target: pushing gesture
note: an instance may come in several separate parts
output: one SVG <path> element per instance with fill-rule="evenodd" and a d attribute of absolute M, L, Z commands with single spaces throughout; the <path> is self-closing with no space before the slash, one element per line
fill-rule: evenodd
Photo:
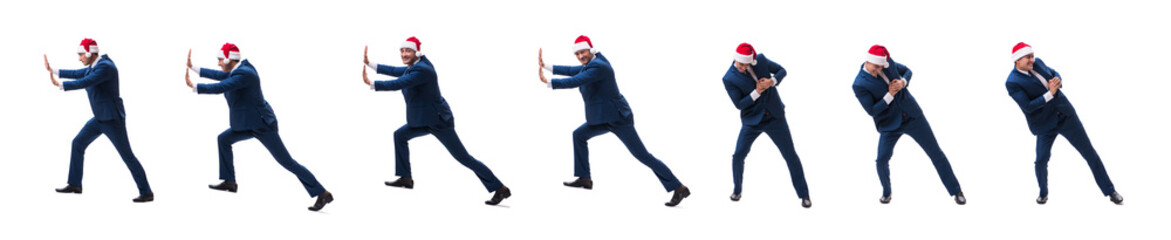
<path fill-rule="evenodd" d="M 543 62 L 543 49 L 539 48 L 539 59 L 539 73 L 540 81 L 547 84 L 548 80 L 545 76 L 543 70 L 544 72 L 545 65 Z"/>
<path fill-rule="evenodd" d="M 188 53 L 187 60 L 187 64 L 186 64 L 188 69 L 185 70 L 185 79 L 186 83 L 190 88 L 194 88 L 195 87 L 193 83 L 190 78 L 190 69 L 194 67 L 191 61 L 191 50 L 190 48 Z"/>
<path fill-rule="evenodd" d="M 47 59 L 47 55 L 43 54 L 45 67 L 49 73 L 49 75 L 51 82 L 54 86 L 60 86 L 60 83 L 55 79 L 53 71 L 49 64 Z"/>

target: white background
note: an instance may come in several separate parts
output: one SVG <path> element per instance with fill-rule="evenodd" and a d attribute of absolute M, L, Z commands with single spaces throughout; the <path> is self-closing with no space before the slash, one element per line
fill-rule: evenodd
<path fill-rule="evenodd" d="M 927 238 L 1148 237 L 1167 226 L 1167 109 L 1159 103 L 1166 88 L 1167 4 L 1152 1 L 1096 3 L 998 1 L 962 2 L 844 1 L 656 3 L 633 1 L 441 1 L 199 2 L 14 1 L 0 9 L 0 71 L 4 74 L 0 97 L 0 162 L 0 221 L 8 239 L 84 237 L 169 238 L 452 238 L 590 239 L 599 237 L 764 238 Z M 611 133 L 590 141 L 595 190 L 563 188 L 559 182 L 573 178 L 571 132 L 584 121 L 580 94 L 574 90 L 549 91 L 538 81 L 536 53 L 543 46 L 547 63 L 576 64 L 570 49 L 575 36 L 587 34 L 614 65 L 621 90 L 633 107 L 642 140 L 694 193 L 676 209 L 661 206 L 671 196 Z M 185 53 L 193 48 L 195 64 L 214 68 L 216 52 L 225 41 L 236 43 L 259 71 L 267 99 L 279 116 L 283 138 L 294 158 L 309 169 L 338 199 L 319 214 L 303 210 L 312 203 L 293 175 L 281 168 L 255 139 L 235 144 L 239 194 L 207 190 L 206 184 L 217 182 L 216 135 L 228 127 L 227 109 L 221 95 L 193 95 L 183 82 Z M 436 66 L 442 91 L 455 113 L 458 130 L 466 147 L 512 189 L 514 196 L 496 208 L 480 203 L 491 195 L 429 135 L 410 142 L 416 189 L 386 188 L 381 182 L 394 179 L 392 132 L 406 122 L 401 92 L 371 92 L 360 77 L 361 50 L 367 44 L 374 62 L 398 65 L 398 43 L 412 35 L 422 39 L 422 49 Z M 888 46 L 894 58 L 914 70 L 912 90 L 924 110 L 970 201 L 965 207 L 952 203 L 925 154 L 908 136 L 899 143 L 892 161 L 893 203 L 882 206 L 874 165 L 878 134 L 849 89 L 868 46 L 878 43 Z M 1062 138 L 1055 144 L 1050 169 L 1050 204 L 1034 204 L 1037 190 L 1033 168 L 1035 139 L 1004 87 L 1012 46 L 1020 40 L 1033 44 L 1038 56 L 1063 74 L 1065 87 L 1126 205 L 1117 207 L 1100 194 L 1082 157 Z M 71 139 L 91 115 L 84 91 L 61 92 L 49 83 L 40 55 L 47 54 L 54 68 L 80 68 L 74 50 L 82 38 L 93 37 L 118 66 L 132 147 L 145 168 L 156 195 L 155 203 L 131 204 L 137 192 L 125 167 L 107 138 L 98 138 L 87 151 L 83 195 L 60 195 L 51 190 L 65 185 Z M 814 206 L 801 209 L 781 156 L 768 139 L 759 138 L 748 158 L 743 201 L 731 202 L 730 158 L 741 123 L 720 81 L 739 42 L 749 42 L 790 72 L 779 86 L 797 151 L 802 159 Z"/>

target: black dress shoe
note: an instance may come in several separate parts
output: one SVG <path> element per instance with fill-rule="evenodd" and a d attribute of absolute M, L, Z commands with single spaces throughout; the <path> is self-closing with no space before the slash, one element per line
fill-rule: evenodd
<path fill-rule="evenodd" d="M 408 177 L 401 177 L 393 182 L 389 181 L 385 181 L 385 185 L 394 187 L 398 187 L 410 189 L 413 189 L 413 179 Z"/>
<path fill-rule="evenodd" d="M 889 195 L 885 195 L 880 198 L 880 203 L 884 204 L 888 204 L 891 200 L 891 196 Z"/>
<path fill-rule="evenodd" d="M 802 199 L 802 207 L 806 208 L 810 208 L 812 204 L 810 198 L 808 197 Z"/>
<path fill-rule="evenodd" d="M 66 187 L 55 189 L 56 192 L 61 193 L 74 193 L 78 194 L 82 193 L 82 186 L 68 185 Z"/>
<path fill-rule="evenodd" d="M 497 205 L 503 200 L 511 196 L 511 193 L 509 188 L 505 186 L 502 186 L 501 188 L 495 191 L 495 193 L 491 199 L 484 202 L 485 204 L 490 205 Z"/>
<path fill-rule="evenodd" d="M 1036 203 L 1042 205 L 1046 204 L 1047 202 L 1047 196 L 1040 196 L 1036 199 Z"/>
<path fill-rule="evenodd" d="M 238 186 L 234 181 L 224 181 L 219 184 L 213 185 L 211 185 L 207 186 L 211 189 L 224 191 L 233 192 L 233 193 L 237 192 Z"/>
<path fill-rule="evenodd" d="M 741 194 L 739 193 L 733 193 L 730 197 L 731 201 L 739 201 L 741 197 Z"/>
<path fill-rule="evenodd" d="M 671 207 L 677 206 L 682 200 L 690 195 L 690 193 L 689 189 L 685 186 L 681 186 L 672 192 L 675 192 L 669 202 L 666 202 L 665 205 Z"/>
<path fill-rule="evenodd" d="M 132 199 L 132 201 L 137 203 L 150 202 L 154 200 L 153 195 L 153 193 L 148 193 L 139 196 L 136 198 Z"/>
<path fill-rule="evenodd" d="M 1118 205 L 1122 205 L 1123 199 L 1123 198 L 1117 191 L 1113 192 L 1109 195 L 1111 201 Z M 79 192 L 80 194 L 80 190 L 79 188 Z"/>
<path fill-rule="evenodd" d="M 577 187 L 587 189 L 591 189 L 592 191 L 592 180 L 589 178 L 580 178 L 580 177 L 570 182 L 563 182 L 564 185 L 568 187 Z"/>
<path fill-rule="evenodd" d="M 331 203 L 334 199 L 331 193 L 327 191 L 325 191 L 325 192 L 317 196 L 317 198 L 313 206 L 308 207 L 308 210 L 313 211 L 318 211 L 322 209 L 327 204 Z"/>
<path fill-rule="evenodd" d="M 965 205 L 966 203 L 966 198 L 963 194 L 962 192 L 956 192 L 958 193 L 954 195 L 955 202 L 959 205 Z"/>

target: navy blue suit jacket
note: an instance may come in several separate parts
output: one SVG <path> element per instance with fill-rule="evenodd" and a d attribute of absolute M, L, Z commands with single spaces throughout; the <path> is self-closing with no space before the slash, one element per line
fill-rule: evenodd
<path fill-rule="evenodd" d="M 852 87 L 856 97 L 868 115 L 872 116 L 877 130 L 881 132 L 895 131 L 900 128 L 904 118 L 910 117 L 919 118 L 923 116 L 922 110 L 908 88 L 900 90 L 889 104 L 885 102 L 883 97 L 889 93 L 889 86 L 881 76 L 871 76 L 864 68 L 865 62 L 856 77 Z M 908 87 L 912 76 L 912 71 L 904 65 L 888 59 L 890 65 L 881 71 L 892 81 L 901 78 L 907 81 Z"/>
<path fill-rule="evenodd" d="M 125 119 L 123 102 L 120 96 L 118 71 L 113 61 L 106 55 L 102 55 L 95 64 L 90 67 L 74 70 L 59 70 L 58 75 L 63 78 L 78 79 L 71 81 L 65 81 L 61 83 L 63 89 L 67 91 L 85 88 L 95 120 L 104 120 Z"/>
<path fill-rule="evenodd" d="M 601 53 L 596 53 L 594 59 L 582 66 L 553 66 L 553 74 L 572 77 L 549 80 L 553 89 L 579 88 L 585 107 L 585 114 L 588 125 L 594 125 L 625 121 L 634 116 L 628 103 L 619 91 L 611 65 Z"/>
<path fill-rule="evenodd" d="M 761 93 L 758 99 L 754 100 L 751 98 L 750 94 L 755 91 L 757 79 L 753 79 L 749 73 L 741 73 L 736 68 L 734 62 L 723 77 L 723 82 L 728 94 L 736 108 L 741 110 L 740 115 L 743 125 L 756 126 L 761 122 L 765 114 L 766 110 L 772 114 L 783 114 L 784 109 L 784 105 L 779 96 L 778 90 L 774 87 L 769 88 Z M 767 78 L 774 77 L 778 85 L 788 73 L 781 65 L 767 59 L 762 53 L 756 56 L 757 65 L 751 66 L 749 70 L 754 72 L 758 78 Z"/>
<path fill-rule="evenodd" d="M 385 91 L 402 90 L 403 96 L 407 106 L 407 125 L 413 127 L 432 126 L 452 122 L 453 115 L 448 104 L 441 95 L 437 80 L 437 75 L 433 66 L 427 57 L 423 56 L 413 65 L 409 67 L 398 67 L 378 64 L 376 73 L 400 77 L 394 80 L 376 81 L 372 84 L 376 91 Z"/>
<path fill-rule="evenodd" d="M 197 92 L 201 94 L 223 94 L 230 109 L 230 127 L 235 131 L 262 129 L 267 127 L 277 121 L 275 114 L 268 102 L 264 99 L 259 78 L 257 72 L 248 60 L 242 60 L 235 69 L 227 73 L 217 70 L 205 68 L 200 69 L 200 77 L 218 80 L 218 83 L 201 83 L 196 86 Z"/>
<path fill-rule="evenodd" d="M 1043 96 L 1048 90 L 1048 85 L 1043 83 L 1033 75 L 1021 73 L 1015 67 L 1010 73 L 1006 82 L 1008 93 L 1019 106 L 1026 117 L 1030 130 L 1034 135 L 1038 135 L 1057 132 L 1058 113 L 1076 117 L 1076 113 L 1072 105 L 1059 89 L 1050 101 L 1046 102 Z M 1032 68 L 1047 81 L 1055 77 L 1060 77 L 1059 73 L 1045 65 L 1041 58 L 1036 58 Z"/>

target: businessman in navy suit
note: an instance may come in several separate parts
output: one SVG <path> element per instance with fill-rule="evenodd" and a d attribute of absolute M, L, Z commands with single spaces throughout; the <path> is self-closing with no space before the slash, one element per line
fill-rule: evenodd
<path fill-rule="evenodd" d="M 1036 136 L 1036 152 L 1035 171 L 1040 191 L 1039 197 L 1035 200 L 1039 204 L 1045 204 L 1047 200 L 1047 164 L 1051 155 L 1051 149 L 1058 134 L 1062 135 L 1084 158 L 1092 171 L 1095 181 L 1103 194 L 1116 204 L 1122 204 L 1123 198 L 1115 189 L 1100 158 L 1093 147 L 1080 120 L 1072 105 L 1060 89 L 1063 82 L 1059 73 L 1046 65 L 1041 59 L 1034 57 L 1034 50 L 1027 44 L 1021 42 L 1014 46 L 1012 56 L 1015 64 L 1006 81 L 1006 87 L 1010 96 L 1018 105 L 1024 114 L 1031 132 Z"/>
<path fill-rule="evenodd" d="M 333 200 L 333 195 L 319 183 L 311 172 L 292 158 L 279 136 L 277 120 L 273 110 L 263 96 L 259 77 L 256 70 L 248 60 L 242 59 L 239 49 L 235 44 L 227 43 L 221 47 L 222 54 L 218 54 L 220 70 L 193 67 L 188 51 L 187 68 L 202 77 L 218 81 L 217 83 L 206 83 L 194 84 L 190 79 L 190 71 L 186 76 L 186 84 L 197 94 L 223 94 L 229 106 L 230 127 L 218 136 L 219 154 L 219 178 L 224 181 L 215 185 L 208 185 L 212 189 L 233 192 L 237 191 L 233 161 L 232 144 L 255 137 L 265 146 L 281 166 L 296 175 L 311 197 L 317 198 L 313 206 L 307 208 L 312 211 L 318 211 Z"/>
<path fill-rule="evenodd" d="M 400 179 L 384 182 L 388 186 L 413 189 L 413 180 L 410 166 L 408 140 L 430 134 L 436 137 L 456 160 L 474 172 L 489 193 L 496 192 L 485 204 L 494 205 L 511 196 L 511 191 L 492 172 L 488 167 L 469 154 L 463 145 L 454 129 L 454 117 L 445 99 L 441 96 L 434 67 L 427 57 L 420 52 L 421 42 L 415 37 L 410 37 L 400 45 L 400 56 L 406 67 L 398 67 L 371 63 L 364 51 L 364 64 L 378 73 L 398 77 L 394 80 L 372 81 L 368 77 L 364 66 L 363 70 L 363 80 L 374 91 L 388 91 L 401 90 L 407 106 L 407 123 L 394 132 L 396 172 Z"/>
<path fill-rule="evenodd" d="M 891 200 L 891 194 L 889 162 L 892 156 L 895 144 L 903 134 L 911 136 L 927 154 L 930 158 L 949 194 L 953 196 L 956 203 L 960 205 L 966 204 L 966 199 L 947 159 L 939 146 L 928 122 L 910 91 L 906 88 L 912 76 L 911 70 L 904 65 L 892 60 L 885 46 L 875 45 L 870 48 L 865 62 L 856 77 L 852 87 L 856 97 L 864 109 L 873 119 L 880 135 L 876 165 L 883 192 L 879 202 L 886 204 Z"/>
<path fill-rule="evenodd" d="M 545 65 L 539 52 L 539 73 L 541 82 L 553 89 L 561 89 L 578 88 L 585 104 L 586 122 L 573 132 L 575 172 L 576 180 L 569 182 L 564 182 L 565 186 L 592 189 L 592 182 L 589 166 L 587 140 L 608 132 L 614 133 L 640 162 L 652 169 L 666 190 L 674 193 L 669 201 L 665 205 L 674 207 L 691 194 L 689 189 L 679 181 L 665 164 L 647 151 L 634 128 L 633 114 L 626 100 L 619 92 L 612 67 L 604 55 L 595 51 L 589 38 L 583 35 L 577 38 L 574 45 L 575 56 L 582 66 L 561 66 Z M 543 72 L 547 70 L 556 75 L 570 76 L 569 78 L 547 79 Z"/>
<path fill-rule="evenodd" d="M 784 106 L 775 87 L 787 74 L 786 70 L 780 65 L 757 53 L 749 43 L 741 43 L 737 48 L 733 64 L 726 72 L 723 78 L 724 86 L 735 107 L 739 109 L 742 125 L 732 159 L 732 169 L 734 186 L 731 201 L 740 201 L 745 159 L 753 143 L 761 133 L 767 133 L 782 154 L 787 163 L 792 183 L 805 208 L 811 207 L 808 189 L 800 160 L 795 150 L 784 112 Z"/>
<path fill-rule="evenodd" d="M 153 202 L 153 193 L 148 183 L 144 169 L 133 153 L 130 146 L 126 127 L 123 103 L 120 95 L 118 71 L 113 61 L 106 55 L 98 56 L 99 52 L 96 41 L 87 38 L 82 40 L 78 50 L 79 60 L 86 68 L 74 70 L 55 70 L 48 64 L 47 56 L 44 56 L 46 69 L 50 72 L 50 79 L 54 85 L 65 91 L 85 89 L 87 94 L 94 117 L 89 120 L 73 140 L 68 179 L 68 185 L 55 191 L 62 193 L 82 193 L 82 180 L 85 149 L 101 135 L 105 135 L 113 144 L 115 148 L 129 169 L 139 191 L 139 196 L 131 200 L 135 202 Z M 72 81 L 59 82 L 54 78 L 54 74 L 64 78 L 77 79 Z"/>

